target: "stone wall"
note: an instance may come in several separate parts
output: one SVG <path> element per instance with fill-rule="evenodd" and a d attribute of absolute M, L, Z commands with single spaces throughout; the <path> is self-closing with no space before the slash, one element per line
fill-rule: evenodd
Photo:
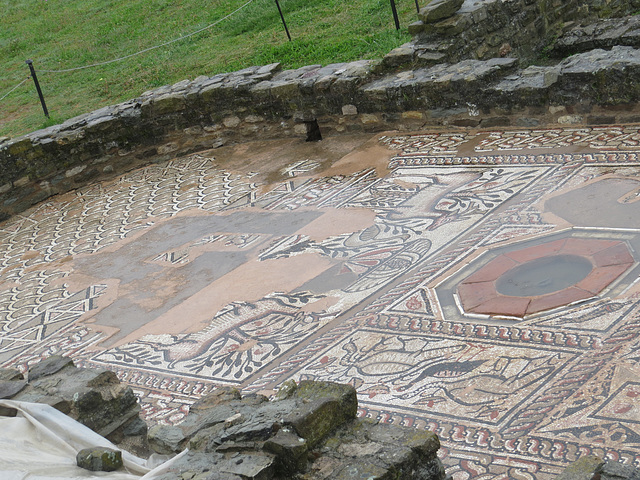
<path fill-rule="evenodd" d="M 541 51 L 570 28 L 585 22 L 593 22 L 599 18 L 622 17 L 640 11 L 640 0 L 445 0 L 434 0 L 421 9 L 418 21 L 410 26 L 410 32 L 416 35 L 414 41 L 427 47 L 431 55 L 426 58 L 442 60 L 444 54 L 448 60 L 483 59 L 510 55 L 517 56 L 528 63 L 538 58 Z M 450 16 L 444 8 L 448 4 L 458 6 Z M 433 14 L 435 8 L 444 13 Z"/>
<path fill-rule="evenodd" d="M 184 154 L 248 140 L 293 137 L 306 138 L 308 130 L 318 124 L 322 136 L 389 130 L 414 131 L 436 126 L 484 128 L 579 124 L 634 123 L 640 121 L 640 49 L 640 30 L 626 27 L 580 31 L 581 25 L 563 20 L 574 14 L 591 19 L 599 10 L 618 15 L 634 9 L 640 0 L 583 2 L 550 0 L 467 0 L 462 7 L 434 24 L 475 17 L 474 26 L 453 32 L 444 42 L 474 34 L 492 48 L 481 48 L 467 38 L 468 48 L 439 50 L 430 43 L 427 33 L 414 26 L 416 36 L 412 42 L 392 51 L 382 60 L 311 66 L 282 71 L 279 64 L 248 68 L 241 71 L 184 81 L 145 93 L 136 99 L 101 109 L 15 139 L 0 138 L 0 220 L 20 212 L 53 195 L 69 191 L 95 181 L 104 180 L 152 162 L 161 162 Z M 504 38 L 495 37 L 492 28 L 505 22 L 503 36 L 511 35 L 508 25 L 518 26 L 519 18 L 534 25 L 543 22 L 539 35 L 515 48 L 494 49 Z M 549 33 L 559 21 L 568 32 L 554 39 L 555 52 L 571 53 L 573 48 L 581 53 L 538 66 L 530 65 L 525 49 L 538 50 L 541 41 L 549 42 Z M 600 31 L 601 43 L 592 44 Z M 608 50 L 590 48 L 598 44 Z"/>

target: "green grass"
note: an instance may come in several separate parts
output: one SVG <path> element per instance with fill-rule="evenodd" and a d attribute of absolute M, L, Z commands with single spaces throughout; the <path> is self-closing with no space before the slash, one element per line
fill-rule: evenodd
<path fill-rule="evenodd" d="M 33 59 L 52 119 L 48 121 L 43 115 L 33 83 L 28 81 L 0 101 L 0 136 L 17 136 L 101 107 L 133 98 L 147 90 L 189 78 L 237 70 L 249 66 L 281 62 L 284 68 L 378 58 L 410 39 L 405 27 L 416 19 L 414 0 L 396 0 L 403 30 L 395 31 L 389 0 L 279 0 L 293 40 L 287 41 L 274 0 L 255 0 L 244 9 L 211 29 L 174 43 L 116 63 L 65 73 L 46 73 L 42 70 L 58 70 L 83 66 L 113 59 L 164 43 L 209 25 L 243 5 L 247 0 L 0 0 L 0 98 L 29 75 L 25 59 Z"/>

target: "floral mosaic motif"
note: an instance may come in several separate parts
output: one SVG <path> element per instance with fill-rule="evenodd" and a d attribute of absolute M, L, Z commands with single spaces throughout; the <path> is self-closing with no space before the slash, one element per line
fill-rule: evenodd
<path fill-rule="evenodd" d="M 106 351 L 92 358 L 93 362 L 137 368 L 144 370 L 166 372 L 191 378 L 201 378 L 227 384 L 239 383 L 253 375 L 306 338 L 327 322 L 332 317 L 303 312 L 300 307 L 322 298 L 305 292 L 294 294 L 273 294 L 254 303 L 231 304 L 213 317 L 210 327 L 194 334 L 174 335 L 146 335 L 139 340 Z"/>

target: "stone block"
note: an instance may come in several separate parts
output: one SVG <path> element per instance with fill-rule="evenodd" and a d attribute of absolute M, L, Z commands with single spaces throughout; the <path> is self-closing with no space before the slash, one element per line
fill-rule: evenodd
<path fill-rule="evenodd" d="M 179 145 L 175 142 L 171 142 L 166 144 L 158 146 L 157 150 L 157 154 L 159 155 L 163 155 L 177 151 L 179 149 Z"/>
<path fill-rule="evenodd" d="M 277 62 L 278 63 L 274 63 L 260 67 L 257 71 L 256 73 L 260 75 L 267 73 L 268 74 L 272 75 L 280 71 L 281 71 L 281 63 Z"/>
<path fill-rule="evenodd" d="M 583 123 L 584 119 L 584 117 L 580 115 L 563 115 L 565 116 L 561 116 L 556 120 L 560 124 L 578 124 Z"/>
<path fill-rule="evenodd" d="M 156 453 L 169 455 L 178 453 L 184 449 L 188 441 L 182 429 L 177 426 L 161 425 L 155 425 L 149 429 L 147 435 L 147 440 L 151 449 Z"/>
<path fill-rule="evenodd" d="M 465 0 L 433 0 L 421 9 L 418 15 L 421 21 L 425 23 L 431 23 L 453 16 L 462 6 Z"/>
<path fill-rule="evenodd" d="M 305 124 L 296 124 L 294 127 L 294 132 L 298 135 L 306 135 L 307 131 L 307 128 Z"/>
<path fill-rule="evenodd" d="M 380 120 L 377 115 L 373 114 L 362 114 L 360 117 L 361 122 L 365 125 L 371 125 L 376 124 L 380 122 Z"/>
<path fill-rule="evenodd" d="M 16 369 L 6 368 L 0 368 L 0 381 L 5 381 L 24 380 L 24 375 L 20 371 Z"/>
<path fill-rule="evenodd" d="M 595 478 L 599 475 L 601 480 L 640 480 L 640 469 L 636 468 L 632 465 L 622 463 L 613 461 L 607 461 L 603 464 L 599 465 L 593 478 Z"/>
<path fill-rule="evenodd" d="M 75 369 L 72 358 L 54 355 L 44 359 L 35 365 L 29 368 L 28 375 L 28 379 L 31 383 L 42 377 L 53 375 L 68 367 L 73 367 Z"/>
<path fill-rule="evenodd" d="M 121 430 L 137 418 L 141 422 L 138 416 L 140 408 L 131 388 L 120 383 L 115 373 L 104 369 L 77 369 L 70 358 L 59 356 L 52 356 L 31 367 L 27 375 L 28 383 L 14 393 L 10 398 L 21 401 L 45 403 L 68 415 L 103 436 L 109 436 L 112 441 L 119 442 L 125 437 Z M 131 447 L 139 452 L 147 450 L 142 439 L 137 442 L 131 442 Z M 25 381 L 15 380 L 10 383 Z"/>
<path fill-rule="evenodd" d="M 17 188 L 21 188 L 27 186 L 30 182 L 31 184 L 31 180 L 29 176 L 25 176 L 18 179 L 14 182 L 13 181 L 13 186 Z"/>
<path fill-rule="evenodd" d="M 541 124 L 539 120 L 535 118 L 525 117 L 518 117 L 515 122 L 517 126 L 530 128 L 533 127 L 537 127 Z"/>
<path fill-rule="evenodd" d="M 241 392 L 237 389 L 233 387 L 219 387 L 211 393 L 202 397 L 189 407 L 189 413 L 201 413 L 219 405 L 227 403 L 233 400 L 241 400 Z"/>
<path fill-rule="evenodd" d="M 402 112 L 401 117 L 406 120 L 422 120 L 424 119 L 424 115 L 422 112 L 418 111 L 404 111 L 406 112 Z"/>
<path fill-rule="evenodd" d="M 184 95 L 180 93 L 167 93 L 167 94 L 158 96 L 153 99 L 151 104 L 155 115 L 162 115 L 179 111 L 184 109 L 186 106 Z"/>
<path fill-rule="evenodd" d="M 452 37 L 461 33 L 470 27 L 471 27 L 472 23 L 468 16 L 455 15 L 454 16 L 438 21 L 430 25 L 436 34 L 445 37 Z"/>
<path fill-rule="evenodd" d="M 234 128 L 238 126 L 241 122 L 240 118 L 236 116 L 231 116 L 224 118 L 222 122 L 225 127 L 230 128 Z"/>
<path fill-rule="evenodd" d="M 310 471 L 302 477 L 306 480 L 326 478 L 366 478 L 370 479 L 405 478 L 424 480 L 440 480 L 446 477 L 443 466 L 436 454 L 440 446 L 437 436 L 432 432 L 422 430 L 402 428 L 390 425 L 382 424 L 366 419 L 358 419 L 345 425 L 326 439 L 319 448 L 324 454 L 311 464 Z"/>
<path fill-rule="evenodd" d="M 298 435 L 306 440 L 310 448 L 314 447 L 322 438 L 347 421 L 356 417 L 357 411 L 357 399 L 355 389 L 351 386 L 326 382 L 316 382 L 302 381 L 291 397 L 291 399 L 304 401 L 297 410 L 284 418 L 284 424 L 292 426 Z"/>
<path fill-rule="evenodd" d="M 495 117 L 485 118 L 480 121 L 480 127 L 485 128 L 489 128 L 507 126 L 511 124 L 509 117 L 504 117 Z"/>
<path fill-rule="evenodd" d="M 479 126 L 480 122 L 479 120 L 475 119 L 455 119 L 451 121 L 451 124 L 456 126 L 463 127 L 475 127 Z"/>
<path fill-rule="evenodd" d="M 131 422 L 129 422 L 123 430 L 123 436 L 132 436 L 147 435 L 148 431 L 148 427 L 146 423 L 142 419 L 138 418 L 134 418 Z"/>
<path fill-rule="evenodd" d="M 288 99 L 292 98 L 296 96 L 300 93 L 299 83 L 295 81 L 284 81 L 282 82 L 273 82 L 271 86 L 270 91 L 271 95 L 277 98 L 282 99 Z"/>
<path fill-rule="evenodd" d="M 358 110 L 356 106 L 351 104 L 347 105 L 343 105 L 342 108 L 342 114 L 346 116 L 354 116 L 358 114 Z"/>
<path fill-rule="evenodd" d="M 415 49 L 411 44 L 406 44 L 401 46 L 394 49 L 383 57 L 383 66 L 390 68 L 394 68 L 411 63 L 414 59 Z"/>
<path fill-rule="evenodd" d="M 426 51 L 418 54 L 417 59 L 418 64 L 427 66 L 434 65 L 440 63 L 445 60 L 446 56 L 443 52 Z"/>
<path fill-rule="evenodd" d="M 31 148 L 32 148 L 32 141 L 27 137 L 22 137 L 9 141 L 4 147 L 10 156 L 19 156 L 23 154 Z"/>
<path fill-rule="evenodd" d="M 27 382 L 24 380 L 0 380 L 0 399 L 9 399 L 13 397 L 18 393 L 26 386 Z"/>
<path fill-rule="evenodd" d="M 591 115 L 587 117 L 587 125 L 606 125 L 615 123 L 615 116 L 609 115 Z"/>
<path fill-rule="evenodd" d="M 65 175 L 68 179 L 69 178 L 77 175 L 84 171 L 87 167 L 87 165 L 79 165 L 67 171 L 66 170 Z"/>
<path fill-rule="evenodd" d="M 122 457 L 122 453 L 123 452 L 104 447 L 97 447 L 80 450 L 76 457 L 77 466 L 87 470 L 94 471 L 112 472 L 120 469 L 123 465 Z"/>
<path fill-rule="evenodd" d="M 568 466 L 555 480 L 591 480 L 598 468 L 604 464 L 604 461 L 598 457 L 594 456 L 585 456 Z"/>
<path fill-rule="evenodd" d="M 233 458 L 227 459 L 219 465 L 220 473 L 236 475 L 243 479 L 268 480 L 273 478 L 275 467 L 274 465 L 275 461 L 274 456 L 267 453 L 243 454 L 240 458 Z"/>
<path fill-rule="evenodd" d="M 413 36 L 417 35 L 425 30 L 425 24 L 420 20 L 417 21 L 412 23 L 408 26 L 408 33 Z"/>
<path fill-rule="evenodd" d="M 285 429 L 280 429 L 277 434 L 265 442 L 263 448 L 267 451 L 273 453 L 278 459 L 277 468 L 280 475 L 284 474 L 291 475 L 298 471 L 302 470 L 306 467 L 308 447 L 307 442 L 293 433 Z"/>

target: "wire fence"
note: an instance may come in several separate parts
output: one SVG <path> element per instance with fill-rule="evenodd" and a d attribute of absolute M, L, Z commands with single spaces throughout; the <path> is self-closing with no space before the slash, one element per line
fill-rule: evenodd
<path fill-rule="evenodd" d="M 38 71 L 42 73 L 64 73 L 87 69 L 114 63 L 134 57 L 156 49 L 164 47 L 183 40 L 187 39 L 212 28 L 246 8 L 256 0 L 249 0 L 232 12 L 206 26 L 192 32 L 154 46 L 146 48 L 136 52 L 113 59 L 88 65 L 70 68 L 54 70 L 48 69 L 39 69 Z M 13 87 L 4 95 L 0 99 L 2 101 L 27 81 L 32 78 L 37 82 L 37 77 L 32 69 L 32 74 Z M 48 117 L 44 103 L 44 99 L 39 91 L 38 92 L 45 111 L 45 115 Z"/>
<path fill-rule="evenodd" d="M 134 53 L 110 60 L 83 66 L 58 70 L 39 69 L 39 72 L 48 73 L 63 73 L 86 69 L 109 64 L 121 61 L 150 51 L 184 40 L 212 28 L 245 8 L 255 0 L 249 0 L 243 5 L 227 15 L 208 25 L 195 31 L 166 42 L 139 51 Z"/>
<path fill-rule="evenodd" d="M 192 32 L 154 46 L 143 49 L 139 51 L 110 60 L 82 66 L 64 69 L 55 70 L 43 69 L 39 69 L 39 73 L 66 73 L 107 65 L 128 59 L 156 49 L 161 48 L 186 39 L 210 29 L 239 12 L 255 1 L 249 0 L 232 12 L 206 26 Z M 36 85 L 39 97 L 46 117 L 50 117 L 47 109 L 44 97 L 39 86 L 38 80 L 31 60 L 27 60 L 32 75 L 13 88 L 0 99 L 0 101 L 7 97 L 10 93 L 16 89 L 31 77 Z M 291 41 L 288 30 L 286 31 Z M 282 20 L 284 24 L 284 16 Z M 282 17 L 282 12 L 279 13 Z"/>
<path fill-rule="evenodd" d="M 30 79 L 30 75 L 29 77 L 27 77 L 15 86 L 4 95 L 1 98 L 0 96 L 0 101 L 2 101 L 4 99 L 15 90 L 21 86 L 23 84 Z"/>
<path fill-rule="evenodd" d="M 106 65 L 126 60 L 133 57 L 185 40 L 210 29 L 240 12 L 251 4 L 256 0 L 249 0 L 233 11 L 206 26 L 189 33 L 165 42 L 116 58 L 87 65 L 60 69 L 38 69 L 38 72 L 55 74 L 72 72 Z M 41 103 L 46 116 L 49 117 L 43 96 L 39 86 L 37 77 L 31 60 L 27 60 L 31 74 L 16 85 L 0 98 L 1 102 L 26 82 L 32 78 L 37 88 Z M 291 39 L 284 16 L 280 7 L 278 0 L 275 0 L 284 28 L 290 41 Z M 395 0 L 390 0 L 396 27 L 396 29 L 400 29 L 395 4 Z M 418 0 L 415 0 L 417 10 L 419 10 Z"/>

